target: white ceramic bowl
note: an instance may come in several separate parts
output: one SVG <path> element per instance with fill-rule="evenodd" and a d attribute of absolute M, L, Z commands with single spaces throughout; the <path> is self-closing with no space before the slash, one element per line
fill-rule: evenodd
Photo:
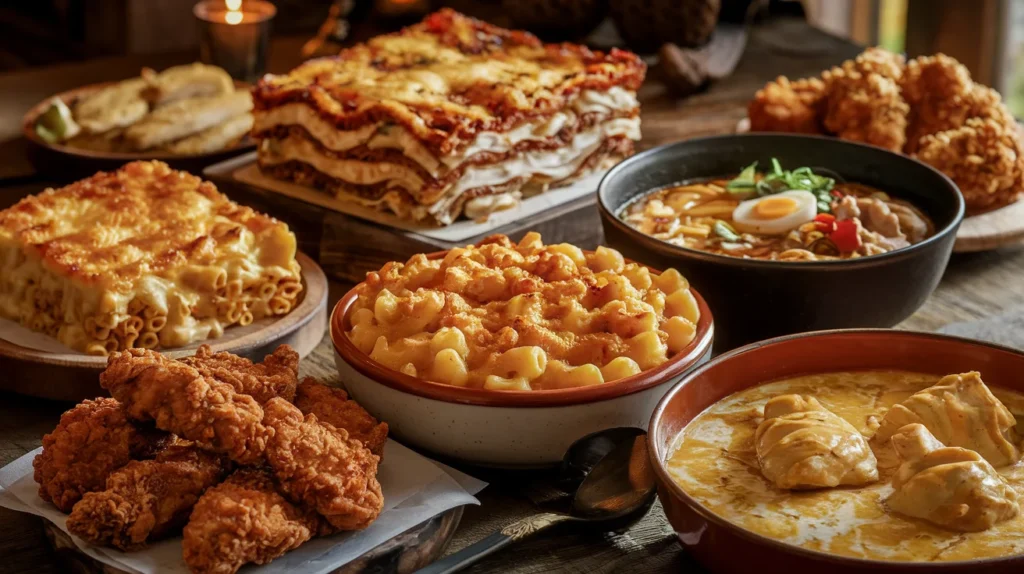
<path fill-rule="evenodd" d="M 526 391 L 500 391 L 464 388 L 415 378 L 383 366 L 358 349 L 345 334 L 350 327 L 348 315 L 357 296 L 354 288 L 338 302 L 332 313 L 330 334 L 335 348 L 335 359 L 342 383 L 350 395 L 373 415 L 388 424 L 392 436 L 402 442 L 460 462 L 493 467 L 525 468 L 550 466 L 559 463 L 568 447 L 576 440 L 590 433 L 614 427 L 646 428 L 655 407 L 666 392 L 692 368 L 707 361 L 710 356 L 713 338 L 713 316 L 700 294 L 694 291 L 701 313 L 695 338 L 688 347 L 658 367 L 614 382 L 582 388 Z"/>

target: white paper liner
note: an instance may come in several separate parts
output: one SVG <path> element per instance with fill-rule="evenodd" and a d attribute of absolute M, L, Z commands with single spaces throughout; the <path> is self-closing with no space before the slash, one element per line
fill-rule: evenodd
<path fill-rule="evenodd" d="M 385 500 L 384 512 L 365 530 L 314 539 L 265 566 L 249 567 L 245 571 L 272 574 L 299 571 L 308 574 L 317 574 L 330 572 L 358 558 L 364 553 L 432 517 L 459 506 L 480 503 L 473 495 L 486 487 L 485 483 L 420 455 L 390 439 L 385 446 L 384 459 L 378 474 Z M 99 561 L 122 570 L 144 574 L 159 572 L 188 574 L 189 570 L 183 561 L 180 537 L 153 543 L 143 550 L 127 553 L 109 548 L 94 546 L 72 535 L 73 540 L 83 553 Z M 41 448 L 20 457 L 0 470 L 0 506 L 40 516 L 67 532 L 65 525 L 66 515 L 38 497 L 38 486 L 33 478 L 32 461 Z"/>
<path fill-rule="evenodd" d="M 461 241 L 487 233 L 506 225 L 596 192 L 598 185 L 606 170 L 602 170 L 563 187 L 557 187 L 525 199 L 516 207 L 491 214 L 485 221 L 459 220 L 447 226 L 437 227 L 402 219 L 393 214 L 339 199 L 314 188 L 276 179 L 263 174 L 255 162 L 256 154 L 250 154 L 206 168 L 205 175 L 215 174 L 222 175 L 225 170 L 237 181 L 366 220 L 442 241 Z"/>

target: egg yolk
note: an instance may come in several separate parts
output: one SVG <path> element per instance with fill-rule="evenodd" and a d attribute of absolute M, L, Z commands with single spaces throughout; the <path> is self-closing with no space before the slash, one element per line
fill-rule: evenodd
<path fill-rule="evenodd" d="M 757 203 L 754 207 L 753 214 L 756 218 L 769 220 L 781 218 L 794 212 L 798 209 L 799 205 L 793 198 L 787 197 L 766 197 Z"/>

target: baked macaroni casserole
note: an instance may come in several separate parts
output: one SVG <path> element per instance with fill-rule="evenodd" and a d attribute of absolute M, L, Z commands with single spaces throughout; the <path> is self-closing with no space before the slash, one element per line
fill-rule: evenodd
<path fill-rule="evenodd" d="M 318 188 L 334 197 L 428 223 L 446 225 L 461 217 L 482 218 L 495 211 L 514 207 L 525 196 L 568 183 L 630 156 L 640 135 L 639 103 L 635 93 L 645 77 L 646 66 L 636 54 L 615 49 L 606 54 L 573 44 L 544 44 L 528 33 L 503 29 L 444 8 L 416 25 L 344 50 L 339 56 L 309 60 L 285 75 L 266 75 L 254 89 L 254 137 L 260 141 L 258 161 L 264 174 Z"/>
<path fill-rule="evenodd" d="M 642 265 L 626 262 L 618 251 L 602 247 L 589 254 L 570 244 L 544 245 L 538 233 L 528 233 L 517 245 L 504 235 L 494 235 L 474 246 L 452 249 L 443 259 L 417 254 L 406 263 L 390 262 L 360 285 L 351 314 L 348 335 L 357 347 L 379 363 L 411 376 L 458 386 L 499 390 L 555 389 L 595 385 L 627 377 L 662 364 L 694 340 L 700 310 L 685 278 L 672 268 L 658 275 Z"/>
<path fill-rule="evenodd" d="M 0 315 L 36 331 L 47 333 L 72 349 L 100 356 L 131 347 L 166 348 L 220 336 L 229 325 L 247 325 L 260 318 L 289 313 L 302 291 L 295 239 L 286 224 L 230 201 L 210 183 L 155 161 L 130 163 L 115 172 L 100 172 L 85 180 L 29 197 L 0 213 Z"/>

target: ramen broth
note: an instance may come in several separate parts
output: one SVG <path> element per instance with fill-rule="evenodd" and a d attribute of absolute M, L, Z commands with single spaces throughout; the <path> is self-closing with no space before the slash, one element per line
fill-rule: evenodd
<path fill-rule="evenodd" d="M 675 185 L 654 191 L 627 205 L 619 215 L 622 220 L 643 233 L 676 245 L 717 254 L 745 258 L 791 261 L 811 261 L 845 259 L 881 254 L 918 243 L 934 234 L 934 224 L 924 213 L 908 202 L 894 198 L 883 191 L 863 184 L 834 182 L 812 192 L 804 190 L 785 190 L 785 183 L 775 186 L 782 190 L 775 192 L 762 187 L 756 191 L 729 189 L 736 179 L 716 178 Z M 753 181 L 761 181 L 764 175 L 756 174 Z"/>

